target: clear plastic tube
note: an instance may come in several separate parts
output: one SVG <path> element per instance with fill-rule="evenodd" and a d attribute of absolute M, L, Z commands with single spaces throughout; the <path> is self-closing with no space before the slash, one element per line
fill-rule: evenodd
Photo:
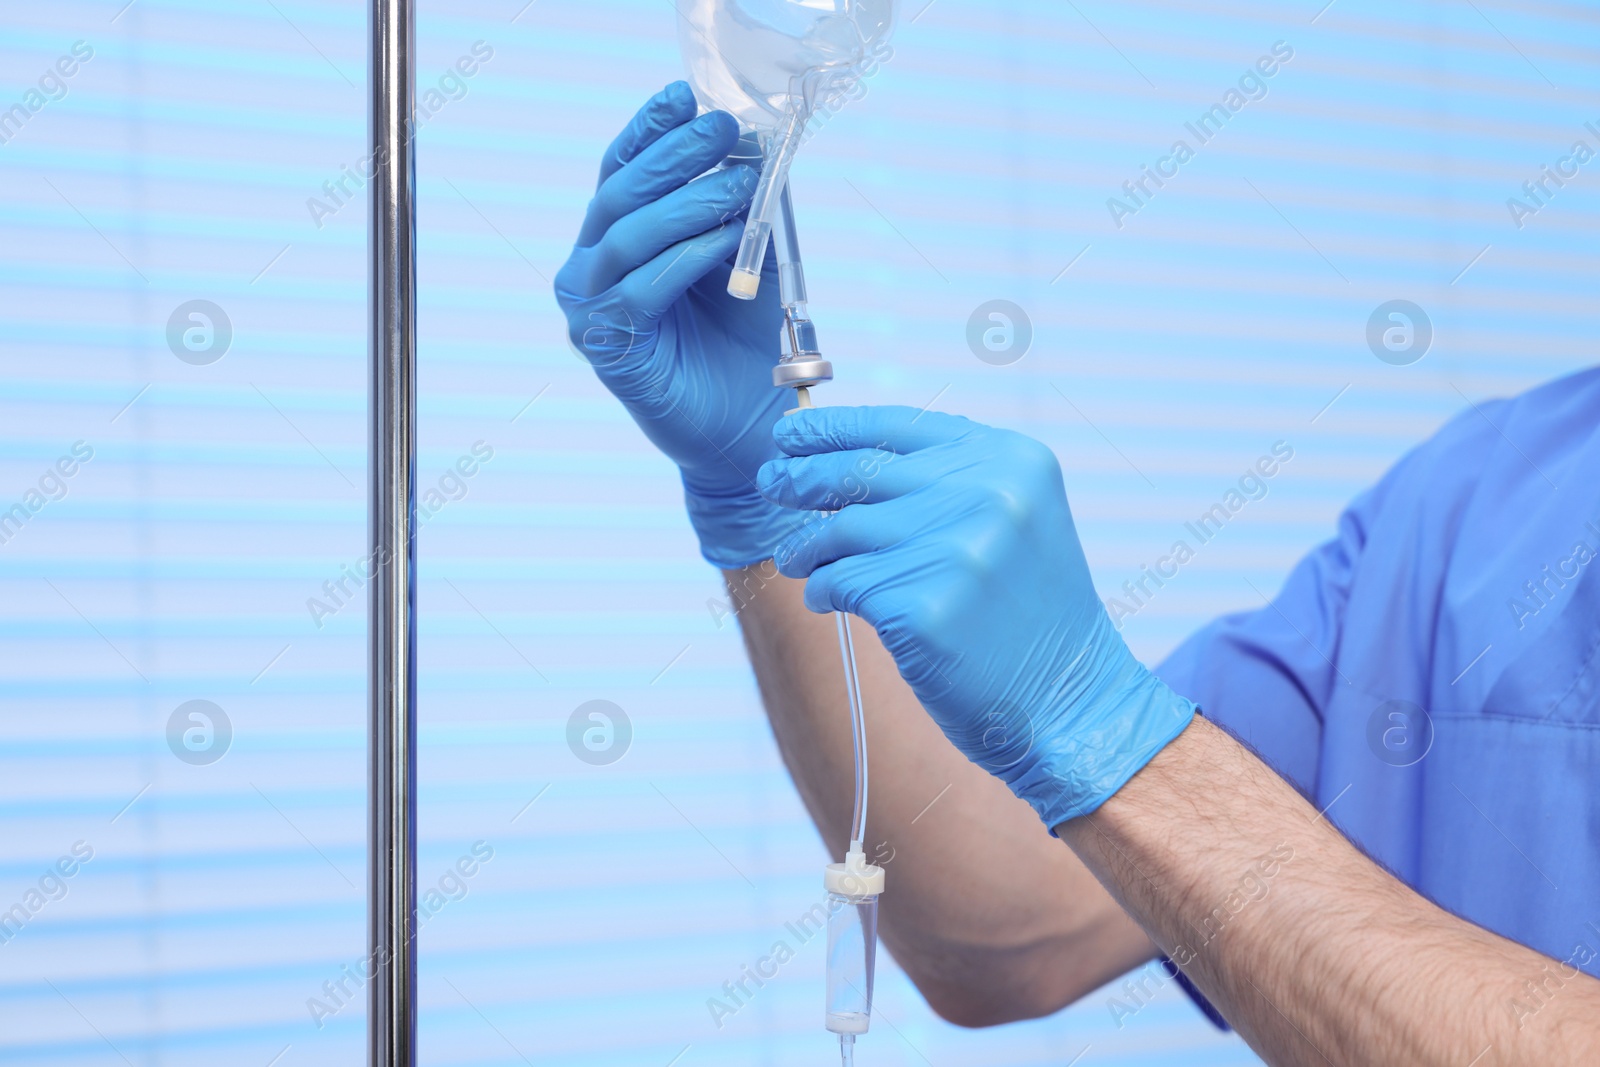
<path fill-rule="evenodd" d="M 780 279 L 780 298 L 785 307 L 805 312 L 808 299 L 801 260 L 790 186 L 786 180 L 780 195 L 778 210 L 778 220 L 773 232 L 773 236 Z"/>
<path fill-rule="evenodd" d="M 764 161 L 728 286 L 728 292 L 735 297 L 747 300 L 754 299 L 759 289 L 761 271 L 792 161 L 799 143 L 799 132 L 806 123 L 802 99 L 792 97 L 784 120 L 764 147 Z"/>
<path fill-rule="evenodd" d="M 826 875 L 828 916 L 825 1027 L 839 1036 L 842 1067 L 853 1067 L 854 1041 L 870 1027 L 875 967 L 878 899 L 883 887 L 883 870 L 867 863 L 863 848 L 869 800 L 869 769 L 864 713 L 856 655 L 847 614 L 834 613 L 850 717 L 854 765 L 854 799 L 848 849 L 843 863 L 829 865 Z M 768 190 L 776 228 L 769 225 L 754 263 L 757 274 L 765 254 L 765 236 L 772 236 L 778 263 L 779 294 L 785 317 L 784 361 L 821 360 L 807 309 L 806 290 L 786 175 Z M 806 387 L 796 388 L 798 406 L 810 406 Z"/>
<path fill-rule="evenodd" d="M 852 1067 L 856 1035 L 867 1032 L 871 1019 L 875 966 L 878 893 L 828 892 L 828 952 L 826 972 L 825 1028 L 839 1035 L 842 1067 Z M 869 776 L 864 716 L 853 640 L 845 612 L 834 612 L 850 709 L 855 768 L 851 839 L 844 865 L 845 871 L 866 871 L 863 847 L 869 795 Z M 864 888 L 865 879 L 850 888 Z"/>
<path fill-rule="evenodd" d="M 796 406 L 801 409 L 811 407 L 809 387 L 833 380 L 832 364 L 820 354 L 816 330 L 809 317 L 803 267 L 801 263 L 790 190 L 787 181 L 778 198 L 777 216 L 771 235 L 776 258 L 780 297 L 784 320 L 780 359 L 772 371 L 773 384 L 795 388 Z"/>
<path fill-rule="evenodd" d="M 835 615 L 850 711 L 855 766 L 854 785 L 854 800 L 849 853 L 863 853 L 868 802 L 869 778 L 863 706 L 860 691 L 855 652 L 846 614 L 836 611 Z"/>
<path fill-rule="evenodd" d="M 800 257 L 790 193 L 786 180 L 779 189 L 776 239 L 780 300 L 785 312 L 786 328 L 784 343 L 786 360 L 817 356 L 815 331 L 808 317 L 803 267 Z M 855 651 L 847 616 L 836 611 L 835 618 L 851 723 L 854 760 L 854 802 L 851 822 L 849 853 L 862 854 L 868 805 L 869 778 L 863 702 L 861 697 Z"/>
<path fill-rule="evenodd" d="M 786 182 L 780 196 L 772 238 L 777 264 L 781 305 L 784 311 L 785 327 L 782 336 L 782 353 L 780 364 L 820 359 L 816 330 L 810 319 L 807 305 L 808 301 L 789 186 Z"/>

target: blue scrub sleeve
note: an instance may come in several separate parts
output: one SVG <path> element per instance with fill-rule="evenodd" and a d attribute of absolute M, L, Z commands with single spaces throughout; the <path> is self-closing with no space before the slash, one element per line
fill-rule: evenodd
<path fill-rule="evenodd" d="M 1231 1032 L 1232 1028 L 1224 1017 L 1194 985 L 1190 979 L 1168 958 L 1164 956 L 1159 959 L 1160 966 L 1169 972 L 1182 990 L 1214 1026 L 1225 1032 Z"/>
<path fill-rule="evenodd" d="M 1325 710 L 1337 685 L 1345 684 L 1337 668 L 1353 586 L 1363 565 L 1380 573 L 1421 569 L 1441 554 L 1416 519 L 1427 507 L 1444 507 L 1457 494 L 1440 491 L 1470 481 L 1472 459 L 1486 435 L 1481 422 L 1499 411 L 1502 404 L 1491 402 L 1455 417 L 1433 437 L 1402 457 L 1376 484 L 1354 499 L 1340 517 L 1335 537 L 1313 550 L 1297 564 L 1272 602 L 1254 610 L 1221 617 L 1188 638 L 1155 672 L 1169 686 L 1201 707 L 1205 716 L 1230 732 L 1308 798 L 1316 791 Z M 1388 624 L 1399 629 L 1395 640 L 1425 641 L 1404 625 L 1416 590 L 1398 589 L 1380 618 L 1364 618 L 1359 625 Z M 1396 646 L 1395 653 L 1421 660 L 1429 650 Z M 1385 535 L 1374 542 L 1371 533 L 1384 522 Z"/>
<path fill-rule="evenodd" d="M 1206 718 L 1225 728 L 1306 796 L 1315 789 L 1324 709 L 1338 677 L 1332 661 L 1336 656 L 1349 588 L 1365 541 L 1364 497 L 1341 517 L 1338 537 L 1314 550 L 1297 565 L 1272 603 L 1259 609 L 1221 617 L 1187 639 L 1155 672 L 1171 687 L 1200 706 Z"/>

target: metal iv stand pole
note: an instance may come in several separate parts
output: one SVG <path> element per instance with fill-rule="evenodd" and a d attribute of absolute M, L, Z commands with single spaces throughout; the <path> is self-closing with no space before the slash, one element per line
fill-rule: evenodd
<path fill-rule="evenodd" d="M 416 1067 L 416 799 L 415 322 L 415 168 L 412 133 L 414 106 L 414 0 L 372 0 L 369 19 L 369 141 L 373 171 L 369 195 L 369 433 L 368 530 L 373 576 L 369 586 L 368 879 L 369 1067 Z"/>

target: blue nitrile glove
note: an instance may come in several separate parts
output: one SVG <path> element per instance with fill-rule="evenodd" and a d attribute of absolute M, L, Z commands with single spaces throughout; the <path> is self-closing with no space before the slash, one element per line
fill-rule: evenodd
<path fill-rule="evenodd" d="M 647 435 L 681 470 L 688 511 L 707 561 L 729 569 L 763 561 L 797 518 L 762 498 L 753 481 L 760 463 L 777 455 L 770 429 L 792 396 L 771 383 L 771 367 L 778 361 L 781 320 L 775 264 L 770 257 L 758 299 L 744 302 L 725 293 L 729 270 L 758 174 L 742 164 L 709 174 L 738 144 L 738 123 L 723 111 L 696 117 L 696 99 L 686 83 L 676 82 L 648 101 L 604 154 L 598 187 L 573 250 L 554 282 L 556 297 L 568 319 L 570 340 Z"/>
<path fill-rule="evenodd" d="M 776 442 L 788 456 L 763 465 L 758 480 L 768 498 L 792 508 L 838 510 L 812 521 L 779 546 L 775 559 L 783 575 L 808 578 L 804 602 L 814 611 L 843 610 L 872 624 L 920 701 L 956 747 L 1030 803 L 1049 828 L 1095 810 L 1188 725 L 1196 710 L 1137 661 L 1112 626 L 1095 589 L 1076 533 L 1056 458 L 1046 446 L 1028 437 L 954 416 L 902 407 L 841 407 L 804 410 L 784 417 L 775 427 Z"/>

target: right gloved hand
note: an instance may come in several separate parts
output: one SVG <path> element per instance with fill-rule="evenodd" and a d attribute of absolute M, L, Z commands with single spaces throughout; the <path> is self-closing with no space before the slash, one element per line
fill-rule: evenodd
<path fill-rule="evenodd" d="M 847 611 L 872 623 L 916 697 L 956 747 L 1031 804 L 1049 829 L 1097 809 L 1187 727 L 1197 710 L 1140 664 L 1115 630 L 1097 593 L 1072 518 L 1058 461 L 1047 447 L 1027 437 L 942 413 L 903 407 L 832 407 L 794 412 L 776 424 L 775 436 L 787 457 L 765 465 L 758 477 L 770 499 L 803 510 L 845 506 L 798 532 L 778 548 L 775 561 L 785 576 L 806 578 L 804 601 L 812 611 Z"/>
<path fill-rule="evenodd" d="M 744 302 L 726 294 L 726 282 L 758 175 L 744 164 L 706 173 L 727 158 L 740 139 L 736 121 L 724 111 L 696 117 L 697 105 L 689 85 L 677 81 L 648 101 L 603 155 L 598 186 L 571 255 L 555 278 L 555 295 L 567 318 L 571 342 L 645 433 L 681 470 L 688 511 L 706 560 L 725 569 L 746 566 L 771 558 L 773 547 L 797 524 L 798 516 L 764 499 L 754 483 L 760 464 L 778 455 L 771 432 L 792 397 L 771 383 L 771 367 L 778 361 L 781 318 L 774 261 L 768 257 L 759 298 Z"/>

